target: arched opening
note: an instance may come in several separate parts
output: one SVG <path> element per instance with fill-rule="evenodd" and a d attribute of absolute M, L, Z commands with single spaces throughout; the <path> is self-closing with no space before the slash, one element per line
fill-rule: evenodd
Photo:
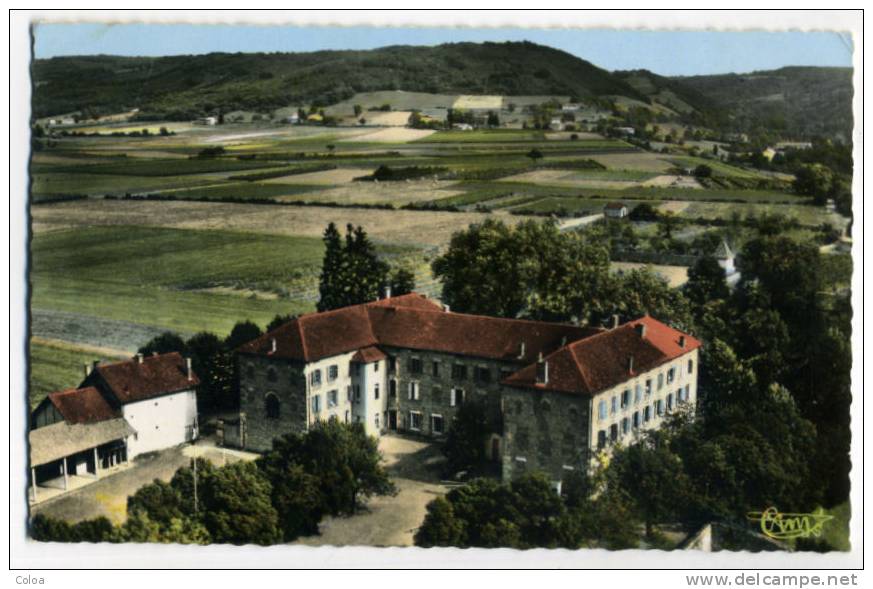
<path fill-rule="evenodd" d="M 265 399 L 265 405 L 266 417 L 269 419 L 279 419 L 280 415 L 280 403 L 278 397 L 272 393 L 268 393 Z"/>

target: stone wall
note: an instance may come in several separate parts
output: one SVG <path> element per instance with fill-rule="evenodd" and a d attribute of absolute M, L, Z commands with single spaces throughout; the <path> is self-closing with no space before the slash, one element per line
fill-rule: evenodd
<path fill-rule="evenodd" d="M 502 429 L 501 397 L 499 381 L 521 367 L 517 363 L 476 358 L 438 352 L 385 348 L 387 354 L 395 358 L 395 371 L 388 374 L 389 386 L 392 379 L 396 381 L 396 397 L 388 396 L 388 411 L 397 411 L 397 429 L 401 431 L 411 431 L 409 411 L 420 412 L 422 417 L 422 426 L 417 433 L 430 436 L 440 434 L 433 432 L 431 416 L 436 415 L 442 416 L 445 432 L 447 432 L 461 405 L 451 405 L 451 392 L 454 387 L 464 390 L 464 402 L 479 400 L 485 403 L 489 420 L 498 434 Z M 418 383 L 419 395 L 417 400 L 409 398 L 408 389 L 410 381 Z M 466 366 L 466 378 L 453 378 L 453 365 Z M 488 383 L 477 379 L 476 368 L 486 369 L 490 376 Z M 421 360 L 421 373 L 411 373 L 410 362 L 413 358 Z M 439 365 L 438 374 L 434 376 L 433 367 L 434 361 Z"/>
<path fill-rule="evenodd" d="M 271 448 L 273 439 L 285 433 L 300 433 L 306 431 L 306 386 L 302 363 L 251 355 L 239 355 L 240 393 L 240 411 L 246 415 L 245 450 L 265 451 Z M 279 417 L 275 419 L 267 417 L 266 404 L 267 395 L 276 395 L 279 402 Z"/>
<path fill-rule="evenodd" d="M 526 472 L 543 471 L 554 481 L 560 481 L 570 470 L 581 470 L 586 473 L 589 459 L 588 446 L 590 423 L 590 399 L 584 396 L 537 390 L 502 387 L 504 413 L 502 475 L 505 481 Z"/>

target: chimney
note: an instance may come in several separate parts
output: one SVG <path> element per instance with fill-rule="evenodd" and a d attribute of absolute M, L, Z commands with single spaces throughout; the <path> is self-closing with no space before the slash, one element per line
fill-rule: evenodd
<path fill-rule="evenodd" d="M 634 356 L 635 355 L 631 354 L 628 359 L 628 371 L 629 373 L 633 373 L 634 369 Z"/>
<path fill-rule="evenodd" d="M 645 338 L 646 334 L 646 325 L 642 323 L 640 323 L 635 326 L 635 329 L 641 338 Z"/>
<path fill-rule="evenodd" d="M 84 366 L 84 376 L 86 379 L 89 375 L 91 371 L 91 367 L 88 363 L 84 363 L 83 368 Z"/>
<path fill-rule="evenodd" d="M 142 353 L 138 353 L 136 356 L 139 364 L 142 364 L 144 360 L 144 357 Z"/>
<path fill-rule="evenodd" d="M 526 353 L 526 349 L 525 342 L 521 341 L 519 349 L 519 353 L 518 358 L 520 359 L 524 358 Z"/>
<path fill-rule="evenodd" d="M 157 357 L 158 356 L 158 352 L 157 351 L 153 351 L 152 354 L 153 357 Z"/>
<path fill-rule="evenodd" d="M 679 344 L 680 348 L 685 348 L 686 340 L 685 336 L 684 335 L 680 335 L 679 338 Z"/>
<path fill-rule="evenodd" d="M 548 362 L 543 359 L 542 353 L 539 353 L 536 369 L 536 384 L 544 385 L 549 383 L 548 382 L 549 377 L 548 372 Z"/>
<path fill-rule="evenodd" d="M 443 304 L 443 308 L 444 312 L 448 313 L 451 312 L 450 307 L 448 304 Z"/>
<path fill-rule="evenodd" d="M 618 327 L 620 323 L 620 317 L 617 313 L 612 316 L 612 328 L 614 329 Z"/>
<path fill-rule="evenodd" d="M 392 291 L 391 286 L 386 286 L 384 292 L 384 298 L 386 299 L 390 299 L 391 297 Z"/>
<path fill-rule="evenodd" d="M 567 336 L 565 335 L 566 336 L 562 336 L 560 348 L 566 346 L 567 342 Z"/>
<path fill-rule="evenodd" d="M 186 358 L 186 373 L 188 381 L 193 381 L 192 360 L 191 358 Z"/>
<path fill-rule="evenodd" d="M 92 369 L 97 369 L 98 365 L 99 367 L 99 360 L 94 360 L 92 363 Z"/>
<path fill-rule="evenodd" d="M 277 349 L 277 342 L 276 338 L 271 338 L 271 353 L 276 353 Z"/>

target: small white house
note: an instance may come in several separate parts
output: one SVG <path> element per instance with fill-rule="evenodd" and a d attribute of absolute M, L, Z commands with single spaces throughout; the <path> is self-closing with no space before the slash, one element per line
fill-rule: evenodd
<path fill-rule="evenodd" d="M 473 126 L 467 123 L 456 123 L 452 125 L 454 129 L 464 131 L 471 131 L 473 130 Z"/>
<path fill-rule="evenodd" d="M 737 284 L 740 278 L 740 274 L 735 265 L 735 254 L 728 245 L 726 241 L 722 241 L 716 250 L 713 255 L 724 270 L 727 284 L 732 287 Z"/>
<path fill-rule="evenodd" d="M 619 133 L 626 136 L 634 136 L 635 134 L 635 129 L 632 127 L 616 127 L 615 130 Z"/>
<path fill-rule="evenodd" d="M 625 218 L 629 213 L 628 206 L 621 202 L 609 202 L 604 207 L 604 215 L 609 218 Z"/>
<path fill-rule="evenodd" d="M 191 367 L 191 361 L 174 352 L 168 354 L 148 356 L 138 355 L 133 359 L 117 363 L 94 366 L 82 384 L 99 388 L 135 432 L 128 442 L 128 458 L 132 458 L 139 454 L 159 450 L 195 440 L 198 435 L 197 405 L 196 388 L 199 384 L 199 380 Z"/>
<path fill-rule="evenodd" d="M 194 124 L 199 125 L 212 126 L 217 125 L 218 121 L 217 117 L 211 116 L 199 118 L 194 121 Z"/>

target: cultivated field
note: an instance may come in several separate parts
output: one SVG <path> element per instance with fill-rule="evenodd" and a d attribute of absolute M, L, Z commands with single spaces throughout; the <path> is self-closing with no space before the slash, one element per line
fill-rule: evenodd
<path fill-rule="evenodd" d="M 493 216 L 510 224 L 555 216 L 570 226 L 575 218 L 599 214 L 610 200 L 622 200 L 632 209 L 643 202 L 701 224 L 684 225 L 675 235 L 688 241 L 710 229 L 709 220 L 777 213 L 798 220 L 805 235 L 826 221 L 842 228 L 846 219 L 808 204 L 790 192 L 784 178 L 680 153 L 663 154 L 642 151 L 625 142 L 596 135 L 515 128 L 437 131 L 409 129 L 404 126 L 412 109 L 439 111 L 452 107 L 499 110 L 503 121 L 512 102 L 514 121 L 524 120 L 523 105 L 542 103 L 547 97 L 466 97 L 397 92 L 376 92 L 359 95 L 325 110 L 350 126 L 284 125 L 262 122 L 239 122 L 211 127 L 179 123 L 101 123 L 90 126 L 102 136 L 59 136 L 50 148 L 34 154 L 32 169 L 32 267 L 33 389 L 38 395 L 54 388 L 75 385 L 84 360 L 130 353 L 165 329 L 189 336 L 204 329 L 224 335 L 241 318 L 264 325 L 276 315 L 314 310 L 325 225 L 363 225 L 387 261 L 414 271 L 418 290 L 437 296 L 440 291 L 429 264 L 456 231 Z M 413 169 L 405 181 L 355 181 L 384 165 L 393 170 Z M 737 182 L 701 184 L 680 170 L 707 163 L 716 177 Z M 681 269 L 659 269 L 674 286 L 682 281 Z M 638 223 L 637 230 L 642 239 L 655 234 L 655 224 Z M 366 126 L 357 125 L 353 105 L 362 105 Z M 145 129 L 149 136 L 111 136 Z M 528 156 L 534 148 L 543 155 L 535 161 Z M 253 113 L 235 113 L 250 121 Z M 172 135 L 156 134 L 165 126 Z"/>

